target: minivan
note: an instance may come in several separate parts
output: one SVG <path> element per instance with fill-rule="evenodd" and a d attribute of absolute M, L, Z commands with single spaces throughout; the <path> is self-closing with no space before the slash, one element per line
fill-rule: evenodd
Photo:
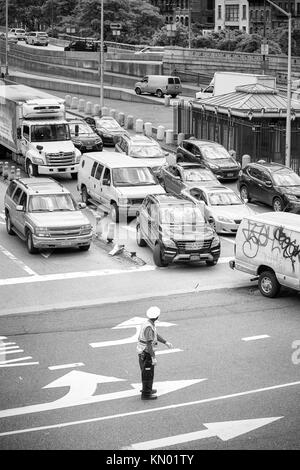
<path fill-rule="evenodd" d="M 107 151 L 86 153 L 82 155 L 78 173 L 78 182 L 77 189 L 81 193 L 82 201 L 88 204 L 90 199 L 101 205 L 110 214 L 112 221 L 117 223 L 121 220 L 127 222 L 127 217 L 135 217 L 137 212 L 145 197 L 149 194 L 162 194 L 166 191 L 159 185 L 152 172 L 144 163 L 139 162 L 123 153 L 112 153 Z"/>
<path fill-rule="evenodd" d="M 235 242 L 235 259 L 230 261 L 230 267 L 256 277 L 261 294 L 267 297 L 275 297 L 280 291 L 281 285 L 300 291 L 300 218 L 298 214 L 283 212 L 268 212 L 243 218 L 239 226 Z"/>
<path fill-rule="evenodd" d="M 135 84 L 135 92 L 139 95 L 143 93 L 147 93 L 156 95 L 160 98 L 166 94 L 170 96 L 175 99 L 178 94 L 182 93 L 182 87 L 181 82 L 179 77 L 175 76 L 153 75 L 147 75 L 140 81 Z"/>

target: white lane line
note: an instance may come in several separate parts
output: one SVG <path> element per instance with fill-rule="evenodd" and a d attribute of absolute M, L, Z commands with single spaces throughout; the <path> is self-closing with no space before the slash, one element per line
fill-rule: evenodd
<path fill-rule="evenodd" d="M 27 362 L 23 363 L 18 363 L 10 364 L 12 363 L 1 365 L 0 363 L 0 368 L 13 367 L 21 366 L 34 365 L 39 364 L 39 362 Z"/>
<path fill-rule="evenodd" d="M 167 354 L 179 352 L 183 351 L 183 350 L 176 348 L 178 349 L 175 348 L 171 349 L 170 349 L 158 351 L 157 350 L 155 354 L 158 355 Z"/>
<path fill-rule="evenodd" d="M 5 356 L 9 354 L 20 353 L 25 351 L 21 349 L 16 349 L 18 350 L 13 350 L 5 351 L 7 350 L 3 351 L 0 351 L 0 357 L 3 356 Z"/>
<path fill-rule="evenodd" d="M 0 336 L 0 340 L 7 339 L 7 337 L 5 336 Z"/>
<path fill-rule="evenodd" d="M 270 336 L 265 334 L 263 335 L 259 335 L 255 336 L 247 337 L 242 338 L 243 341 L 252 341 L 260 339 L 269 338 Z"/>
<path fill-rule="evenodd" d="M 10 346 L 4 347 L 0 347 L 0 352 L 3 351 L 5 351 L 15 349 L 19 349 L 19 346 L 17 345 L 15 346 Z M 0 344 L 1 346 L 1 342 Z"/>
<path fill-rule="evenodd" d="M 246 391 L 228 395 L 213 397 L 201 400 L 176 404 L 143 410 L 117 414 L 113 415 L 69 422 L 60 423 L 52 425 L 49 425 L 31 428 L 27 428 L 0 433 L 0 437 L 5 436 L 26 433 L 38 431 L 42 431 L 48 429 L 54 429 L 90 423 L 110 420 L 125 417 L 163 411 L 187 406 L 200 405 L 202 404 L 221 400 L 234 398 L 262 392 L 300 385 L 300 381 L 288 383 L 256 389 Z"/>
<path fill-rule="evenodd" d="M 91 271 L 63 273 L 47 275 L 36 275 L 28 277 L 9 278 L 0 280 L 0 286 L 29 283 L 42 282 L 55 281 L 71 279 L 102 276 L 133 273 L 147 271 L 152 271 L 157 268 L 154 266 L 150 266 L 146 265 L 141 267 L 135 268 L 137 267 L 122 270 L 120 269 L 108 269 Z"/>
<path fill-rule="evenodd" d="M 81 362 L 77 363 L 69 364 L 55 365 L 57 366 L 49 366 L 48 369 L 51 370 L 55 370 L 62 369 L 78 367 L 86 365 L 85 364 Z"/>
<path fill-rule="evenodd" d="M 0 365 L 4 365 L 8 363 L 18 362 L 23 361 L 30 359 L 32 359 L 31 355 L 26 357 L 19 358 L 17 359 L 13 359 L 5 361 L 0 361 Z"/>
<path fill-rule="evenodd" d="M 4 347 L 12 345 L 16 345 L 16 343 L 14 342 L 1 342 L 0 345 L 2 347 Z M 1 336 L 0 338 L 1 340 Z M 3 338 L 5 338 L 4 336 Z"/>
<path fill-rule="evenodd" d="M 21 261 L 22 260 L 17 259 L 14 255 L 7 250 L 1 245 L 0 246 L 0 251 L 11 260 L 15 263 L 22 269 L 29 274 L 34 276 L 38 274 L 35 272 Z"/>

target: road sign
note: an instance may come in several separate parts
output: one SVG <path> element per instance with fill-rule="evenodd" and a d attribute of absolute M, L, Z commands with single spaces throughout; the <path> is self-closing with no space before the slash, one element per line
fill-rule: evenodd
<path fill-rule="evenodd" d="M 118 30 L 122 29 L 122 25 L 119 23 L 110 23 L 110 26 L 111 30 Z"/>
<path fill-rule="evenodd" d="M 261 44 L 261 54 L 264 55 L 268 55 L 269 53 L 269 45 L 265 43 Z"/>

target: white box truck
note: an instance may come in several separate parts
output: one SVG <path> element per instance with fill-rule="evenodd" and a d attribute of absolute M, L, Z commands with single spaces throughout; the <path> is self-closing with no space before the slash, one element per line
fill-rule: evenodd
<path fill-rule="evenodd" d="M 237 233 L 235 243 L 235 259 L 230 261 L 230 267 L 255 276 L 258 281 L 258 286 L 261 294 L 267 297 L 274 297 L 279 293 L 281 285 L 300 291 L 300 215 L 286 212 L 270 212 L 243 218 L 240 224 Z"/>
<path fill-rule="evenodd" d="M 29 176 L 67 174 L 71 174 L 73 179 L 77 178 L 80 157 L 81 153 L 74 145 L 71 139 L 69 125 L 65 118 L 65 107 L 64 100 L 30 87 L 19 84 L 0 84 L 0 144 L 11 152 L 13 160 L 22 165 Z"/>
<path fill-rule="evenodd" d="M 230 93 L 234 92 L 237 86 L 246 85 L 256 84 L 257 83 L 271 88 L 276 90 L 276 77 L 266 75 L 248 74 L 236 72 L 215 72 L 214 76 L 208 87 L 205 88 L 196 93 L 196 99 L 206 99 L 211 97 Z"/>

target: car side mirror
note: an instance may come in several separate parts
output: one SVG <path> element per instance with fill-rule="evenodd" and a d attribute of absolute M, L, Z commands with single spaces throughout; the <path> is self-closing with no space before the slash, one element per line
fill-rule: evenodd
<path fill-rule="evenodd" d="M 78 202 L 78 208 L 81 209 L 85 209 L 86 207 L 86 203 L 82 202 Z"/>
<path fill-rule="evenodd" d="M 140 215 L 140 211 L 136 211 L 136 216 L 138 217 Z"/>
<path fill-rule="evenodd" d="M 269 180 L 265 182 L 265 185 L 268 187 L 272 187 L 272 182 Z"/>
<path fill-rule="evenodd" d="M 43 150 L 43 146 L 39 145 L 36 146 L 38 147 L 36 147 L 39 152 L 41 152 Z"/>
<path fill-rule="evenodd" d="M 102 182 L 103 185 L 105 185 L 109 186 L 110 184 L 110 182 L 108 178 L 104 178 Z"/>
<path fill-rule="evenodd" d="M 165 154 L 164 154 L 166 157 L 169 156 L 169 152 L 165 152 Z"/>
<path fill-rule="evenodd" d="M 25 211 L 24 210 L 24 206 L 21 205 L 17 205 L 16 207 L 16 211 L 21 212 Z"/>

